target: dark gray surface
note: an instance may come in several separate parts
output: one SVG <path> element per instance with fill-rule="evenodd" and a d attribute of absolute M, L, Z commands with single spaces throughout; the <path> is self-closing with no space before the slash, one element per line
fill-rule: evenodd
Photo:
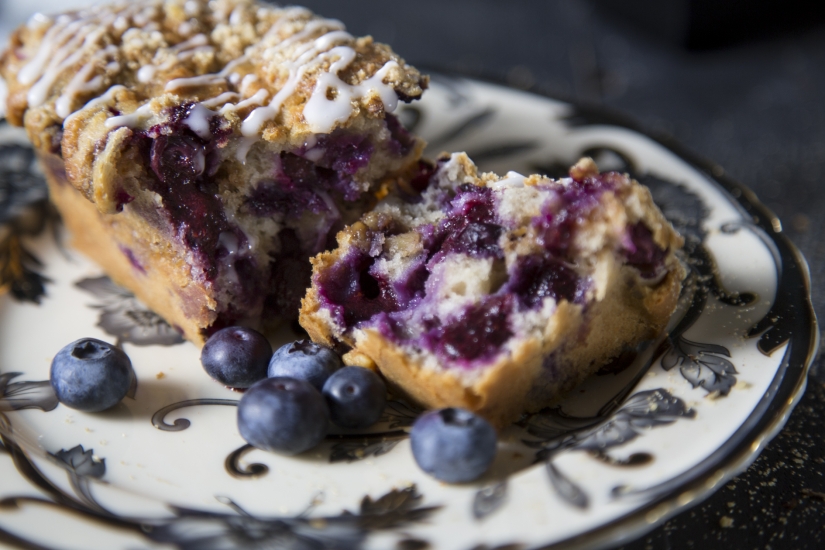
<path fill-rule="evenodd" d="M 804 26 L 795 32 L 761 39 L 762 30 L 751 33 L 756 38 L 721 49 L 689 52 L 652 39 L 631 25 L 602 13 L 585 1 L 546 2 L 477 0 L 398 2 L 367 0 L 342 2 L 309 0 L 303 3 L 319 13 L 344 20 L 353 33 L 371 35 L 390 44 L 413 64 L 498 77 L 517 87 L 537 87 L 563 98 L 595 103 L 630 115 L 651 131 L 669 134 L 697 153 L 722 165 L 730 176 L 746 184 L 780 217 L 787 235 L 800 248 L 810 264 L 815 308 L 821 319 L 825 306 L 825 242 L 820 239 L 825 219 L 825 28 Z M 825 547 L 825 403 L 825 372 L 810 377 L 808 391 L 784 430 L 749 469 L 705 501 L 623 548 L 714 549 L 777 548 L 800 549 Z"/>

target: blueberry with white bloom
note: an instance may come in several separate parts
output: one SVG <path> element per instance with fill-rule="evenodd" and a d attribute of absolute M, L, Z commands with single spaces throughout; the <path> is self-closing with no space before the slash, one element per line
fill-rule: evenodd
<path fill-rule="evenodd" d="M 52 362 L 50 372 L 50 382 L 59 401 L 68 407 L 87 412 L 98 412 L 113 407 L 125 397 L 131 384 L 133 373 L 130 359 L 122 350 L 108 343 L 92 338 L 83 338 L 64 347 L 57 353 Z"/>
<path fill-rule="evenodd" d="M 269 377 L 285 376 L 308 381 L 318 390 L 322 390 L 327 379 L 342 366 L 341 360 L 335 352 L 328 348 L 305 339 L 289 343 L 279 348 L 272 356 L 267 373 Z"/>
<path fill-rule="evenodd" d="M 485 473 L 495 458 L 497 442 L 495 430 L 487 421 L 467 410 L 458 408 L 447 408 L 428 412 L 419 417 L 414 424 L 410 433 L 412 452 L 417 463 L 424 471 L 440 480 L 451 483 L 460 483 L 475 480 Z"/>
<path fill-rule="evenodd" d="M 272 349 L 267 339 L 260 333 L 250 328 L 237 326 L 220 329 L 208 339 L 201 352 L 201 361 L 204 369 L 212 378 L 227 386 L 235 388 L 247 388 L 256 382 L 265 378 L 269 361 L 272 355 Z"/>
<path fill-rule="evenodd" d="M 379 420 L 386 403 L 386 388 L 384 383 L 376 373 L 369 369 L 357 366 L 347 366 L 333 373 L 323 386 L 323 394 L 327 401 L 332 422 L 341 427 L 357 429 L 369 427 Z"/>
<path fill-rule="evenodd" d="M 292 378 L 281 377 L 263 379 L 255 384 L 246 391 L 238 404 L 237 423 L 240 434 L 249 443 L 257 448 L 287 455 L 295 455 L 314 447 L 323 440 L 327 432 L 329 421 L 329 415 L 326 403 L 322 395 L 309 382 Z"/>

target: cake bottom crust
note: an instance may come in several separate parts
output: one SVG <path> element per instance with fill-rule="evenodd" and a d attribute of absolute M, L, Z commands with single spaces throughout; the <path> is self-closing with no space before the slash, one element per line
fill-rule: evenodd
<path fill-rule="evenodd" d="M 71 235 L 71 245 L 98 264 L 114 282 L 130 290 L 145 304 L 183 334 L 185 338 L 200 346 L 204 344 L 204 332 L 217 318 L 216 301 L 206 287 L 191 280 L 188 266 L 179 255 L 172 254 L 164 255 L 155 253 L 139 267 L 135 266 L 126 254 L 128 250 L 144 250 L 145 245 L 138 243 L 134 228 L 122 223 L 118 216 L 101 214 L 96 207 L 71 185 L 66 177 L 63 160 L 59 156 L 39 154 L 45 172 L 51 198 Z"/>

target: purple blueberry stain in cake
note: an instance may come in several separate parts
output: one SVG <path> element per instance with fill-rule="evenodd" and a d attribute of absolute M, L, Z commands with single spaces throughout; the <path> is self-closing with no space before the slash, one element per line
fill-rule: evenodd
<path fill-rule="evenodd" d="M 167 121 L 142 132 L 136 132 L 134 136 L 137 146 L 143 153 L 156 180 L 150 188 L 161 197 L 164 212 L 175 229 L 177 238 L 195 253 L 206 280 L 214 281 L 218 275 L 218 267 L 215 260 L 220 233 L 230 229 L 216 183 L 212 178 L 217 166 L 217 143 L 215 139 L 206 140 L 194 133 L 184 122 L 193 105 L 185 104 L 167 110 Z"/>
<path fill-rule="evenodd" d="M 260 181 L 246 199 L 246 206 L 252 214 L 261 217 L 279 213 L 294 218 L 309 210 L 316 214 L 330 210 L 331 201 L 327 194 L 335 192 L 347 201 L 354 201 L 360 198 L 362 193 L 361 186 L 352 178 L 357 172 L 368 164 L 373 152 L 373 145 L 366 137 L 355 134 L 340 133 L 330 136 L 318 136 L 311 147 L 305 147 L 292 152 L 282 152 L 271 180 Z"/>
<path fill-rule="evenodd" d="M 473 257 L 485 257 L 502 258 L 503 254 L 498 242 L 504 230 L 497 222 L 491 189 L 465 184 L 458 187 L 456 196 L 444 208 L 446 215 L 434 230 L 426 230 L 428 234 L 422 234 L 424 246 L 428 251 L 433 263 L 438 263 L 450 254 L 466 254 Z"/>
<path fill-rule="evenodd" d="M 472 304 L 446 325 L 432 329 L 422 336 L 422 341 L 430 350 L 443 359 L 452 363 L 467 366 L 473 366 L 474 362 L 485 362 L 493 358 L 500 352 L 501 348 L 513 334 L 509 322 L 509 315 L 512 309 L 512 297 L 506 294 L 489 296 L 479 304 Z"/>
<path fill-rule="evenodd" d="M 408 155 L 414 148 L 416 144 L 416 139 L 401 123 L 395 115 L 388 113 L 385 116 L 385 122 L 390 133 L 391 138 L 388 144 L 391 152 L 397 156 L 402 157 Z"/>
<path fill-rule="evenodd" d="M 396 311 L 398 307 L 397 298 L 391 286 L 383 275 L 375 273 L 372 269 L 375 259 L 357 247 L 353 247 L 345 256 L 329 269 L 316 277 L 320 295 L 324 303 L 334 315 L 338 323 L 344 327 L 348 328 L 370 319 L 379 313 Z"/>
<path fill-rule="evenodd" d="M 667 250 L 660 248 L 654 241 L 652 232 L 643 223 L 639 222 L 628 227 L 624 247 L 625 259 L 626 263 L 638 269 L 642 278 L 651 279 L 661 274 L 664 269 L 664 260 L 667 254 Z"/>
<path fill-rule="evenodd" d="M 426 258 L 422 256 L 411 264 L 399 280 L 393 283 L 393 288 L 396 300 L 400 309 L 407 309 L 416 307 L 426 295 L 426 285 L 431 272 L 427 269 Z"/>
<path fill-rule="evenodd" d="M 418 162 L 414 175 L 409 179 L 409 184 L 412 189 L 418 193 L 422 193 L 431 184 L 433 175 L 436 173 L 436 169 L 433 164 L 426 160 L 423 159 Z"/>
<path fill-rule="evenodd" d="M 575 229 L 586 217 L 591 210 L 599 205 L 599 199 L 602 194 L 620 185 L 623 178 L 620 174 L 610 172 L 584 178 L 579 180 L 573 179 L 566 180 L 566 184 L 554 182 L 538 185 L 548 191 L 548 199 L 542 207 L 541 214 L 533 219 L 532 223 L 538 243 L 552 254 L 559 256 L 567 255 Z"/>
<path fill-rule="evenodd" d="M 574 269 L 557 258 L 538 255 L 533 255 L 520 258 L 512 271 L 509 282 L 505 286 L 505 290 L 514 294 L 517 298 L 521 307 L 531 309 L 540 308 L 546 298 L 551 297 L 557 302 L 563 300 L 573 303 L 583 303 L 589 284 L 587 280 L 580 277 Z"/>
<path fill-rule="evenodd" d="M 344 133 L 339 135 L 319 136 L 319 144 L 324 148 L 324 154 L 319 162 L 320 166 L 329 168 L 341 174 L 352 176 L 368 164 L 374 150 L 373 144 L 365 136 Z"/>
<path fill-rule="evenodd" d="M 154 139 L 151 148 L 151 168 L 162 182 L 169 183 L 196 179 L 203 173 L 206 166 L 206 160 L 205 149 L 199 138 L 182 135 L 161 135 Z"/>
<path fill-rule="evenodd" d="M 263 305 L 264 297 L 259 289 L 264 288 L 265 282 L 258 267 L 258 260 L 251 254 L 248 237 L 238 228 L 234 228 L 219 233 L 215 257 L 218 273 L 217 282 L 222 288 L 232 288 L 233 300 L 227 304 L 227 310 L 218 313 L 242 320 L 241 312 L 257 310 Z"/>
<path fill-rule="evenodd" d="M 504 255 L 498 241 L 504 229 L 500 226 L 495 224 L 469 222 L 459 232 L 451 235 L 445 242 L 441 250 L 447 253 L 462 253 L 477 257 L 495 257 L 500 258 Z"/>
<path fill-rule="evenodd" d="M 310 254 L 301 244 L 300 240 L 294 229 L 284 227 L 278 235 L 279 245 L 279 251 L 269 266 L 269 281 L 266 287 L 269 293 L 265 301 L 264 308 L 267 313 L 274 317 L 291 317 L 299 310 L 301 301 L 311 281 L 311 265 L 306 259 Z"/>
<path fill-rule="evenodd" d="M 542 246 L 550 253 L 559 256 L 566 256 L 571 243 L 572 238 L 578 219 L 567 210 L 555 211 L 551 208 L 544 207 L 542 211 L 541 215 L 534 218 L 531 223 L 535 231 L 537 243 Z"/>
<path fill-rule="evenodd" d="M 276 214 L 280 214 L 290 218 L 298 218 L 307 210 L 317 214 L 329 208 L 324 199 L 310 189 L 296 188 L 292 180 L 283 176 L 277 179 L 260 181 L 252 189 L 251 193 L 246 197 L 244 205 L 245 210 L 256 217 L 270 217 Z"/>
<path fill-rule="evenodd" d="M 354 178 L 355 174 L 368 165 L 374 151 L 374 146 L 367 136 L 345 131 L 336 131 L 329 135 L 315 136 L 309 144 L 290 153 L 306 162 L 302 165 L 284 165 L 282 173 L 292 180 L 300 179 L 312 188 L 338 192 L 346 201 L 354 201 L 360 198 L 363 191 L 358 183 Z M 300 175 L 294 172 L 300 170 Z"/>
<path fill-rule="evenodd" d="M 145 268 L 138 260 L 131 249 L 122 245 L 118 245 L 121 251 L 127 258 L 134 269 L 143 274 L 147 273 L 146 272 Z"/>
<path fill-rule="evenodd" d="M 451 202 L 448 218 L 455 219 L 461 218 L 466 219 L 471 222 L 482 223 L 490 223 L 496 220 L 492 189 L 485 187 L 481 187 L 470 184 L 462 184 L 458 188 L 455 198 Z"/>
<path fill-rule="evenodd" d="M 134 197 L 124 190 L 119 188 L 115 194 L 116 211 L 121 212 L 126 204 L 131 203 L 134 199 Z"/>
<path fill-rule="evenodd" d="M 322 301 L 339 324 L 346 329 L 367 322 L 394 341 L 409 341 L 431 350 L 444 359 L 468 365 L 488 361 L 511 335 L 507 318 L 514 302 L 510 296 L 489 296 L 482 304 L 469 307 L 448 325 L 443 327 L 434 316 L 426 323 L 426 289 L 433 267 L 449 255 L 462 254 L 482 258 L 503 258 L 503 252 L 498 243 L 505 228 L 498 224 L 491 189 L 471 185 L 461 185 L 452 200 L 444 205 L 446 214 L 437 225 L 423 224 L 415 229 L 420 235 L 423 249 L 417 258 L 411 260 L 404 273 L 391 281 L 375 269 L 375 257 L 380 255 L 380 249 L 369 253 L 356 247 L 352 248 L 331 267 L 318 275 L 315 281 Z M 414 314 L 423 325 L 425 335 L 412 334 L 411 318 Z"/>

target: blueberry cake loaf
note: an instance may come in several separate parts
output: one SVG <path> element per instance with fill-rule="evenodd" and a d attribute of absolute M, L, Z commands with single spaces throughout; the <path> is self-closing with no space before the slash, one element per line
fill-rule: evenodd
<path fill-rule="evenodd" d="M 629 346 L 654 338 L 663 330 L 677 303 L 684 271 L 674 253 L 683 243 L 652 201 L 648 190 L 622 173 L 600 173 L 591 159 L 582 159 L 570 171 L 570 177 L 557 180 L 536 176 L 480 174 L 465 153 L 441 157 L 435 166 L 400 184 L 375 209 L 337 235 L 338 249 L 315 256 L 311 287 L 303 301 L 300 322 L 315 341 L 350 351 L 363 365 L 373 361 L 393 387 L 425 407 L 459 406 L 475 411 L 500 426 L 548 405 Z"/>
<path fill-rule="evenodd" d="M 0 62 L 0 72 L 7 85 L 7 117 L 13 124 L 24 125 L 45 167 L 52 196 L 79 249 L 97 261 L 115 281 L 128 288 L 196 344 L 222 326 L 240 323 L 254 326 L 267 319 L 296 316 L 310 277 L 309 257 L 325 249 L 329 238 L 346 224 L 354 222 L 375 202 L 375 190 L 382 180 L 416 167 L 424 144 L 406 132 L 392 113 L 399 101 L 416 100 L 427 86 L 427 79 L 382 44 L 348 34 L 340 22 L 318 17 L 302 7 L 279 8 L 246 0 L 123 0 L 53 17 L 37 15 L 15 32 Z"/>

